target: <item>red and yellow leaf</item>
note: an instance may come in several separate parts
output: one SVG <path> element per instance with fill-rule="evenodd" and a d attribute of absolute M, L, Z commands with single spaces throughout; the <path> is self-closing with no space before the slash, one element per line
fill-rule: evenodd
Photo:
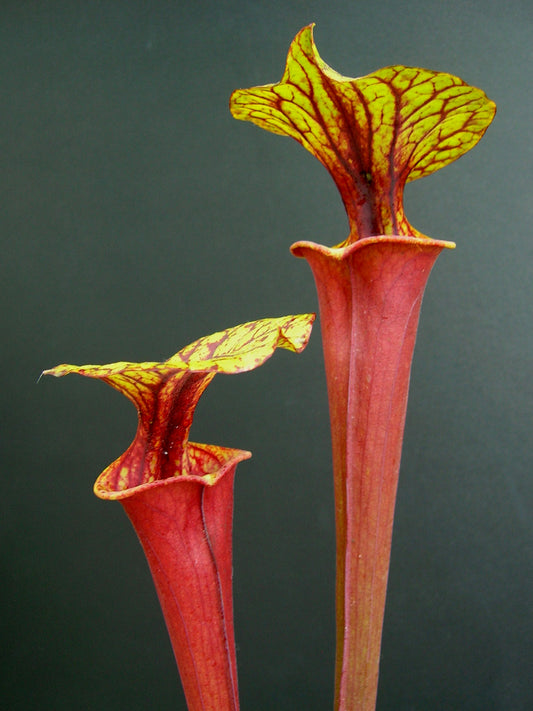
<path fill-rule="evenodd" d="M 307 345 L 315 315 L 305 314 L 277 318 L 264 319 L 243 324 L 195 341 L 164 362 L 120 362 L 107 365 L 59 365 L 43 373 L 58 377 L 73 373 L 104 381 L 128 397 L 137 408 L 139 417 L 137 435 L 127 451 L 102 473 L 95 486 L 96 493 L 107 498 L 116 498 L 127 489 L 178 475 L 192 474 L 188 438 L 196 406 L 201 395 L 216 373 L 239 373 L 261 366 L 279 347 L 300 353 Z"/>
<path fill-rule="evenodd" d="M 495 106 L 481 90 L 450 74 L 399 65 L 384 68 L 360 78 L 345 77 L 336 72 L 321 59 L 315 46 L 311 24 L 299 31 L 290 48 L 284 73 L 280 83 L 234 91 L 229 106 L 235 118 L 250 121 L 272 132 L 292 137 L 319 159 L 332 175 L 340 192 L 349 218 L 351 232 L 346 244 L 370 236 L 383 235 L 424 236 L 409 225 L 403 210 L 403 190 L 406 182 L 428 175 L 463 155 L 479 141 L 495 115 Z"/>
<path fill-rule="evenodd" d="M 263 364 L 279 346 L 294 352 L 301 352 L 305 347 L 310 335 L 310 329 L 315 317 L 314 314 L 301 314 L 292 316 L 266 319 L 246 323 L 236 327 L 204 337 L 194 342 L 169 359 L 168 364 L 175 365 L 182 362 L 187 364 L 189 369 L 230 374 L 242 372 L 253 369 Z"/>

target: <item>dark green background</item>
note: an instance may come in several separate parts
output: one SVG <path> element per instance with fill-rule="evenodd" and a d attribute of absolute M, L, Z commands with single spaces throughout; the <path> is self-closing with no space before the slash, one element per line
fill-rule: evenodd
<path fill-rule="evenodd" d="M 135 411 L 125 399 L 104 385 L 79 378 L 36 380 L 41 370 L 56 364 L 164 359 L 195 338 L 255 318 L 316 310 L 316 296 L 308 265 L 288 254 L 291 242 L 308 238 L 332 245 L 344 239 L 348 224 L 328 173 L 296 143 L 232 119 L 227 108 L 231 90 L 280 79 L 290 40 L 302 26 L 316 20 L 315 38 L 322 57 L 339 72 L 357 77 L 387 64 L 404 63 L 451 72 L 484 89 L 499 105 L 496 120 L 477 148 L 438 174 L 408 186 L 406 202 L 409 221 L 430 236 L 457 241 L 458 248 L 439 257 L 426 293 L 414 363 L 395 529 L 378 703 L 378 711 L 525 711 L 532 708 L 532 455 L 532 122 L 533 14 L 529 0 L 302 2 L 29 2 L 0 3 L 1 102 L 2 476 L 2 708 L 14 711 L 185 709 L 170 647 L 141 549 L 120 506 L 95 499 L 91 491 L 95 476 L 127 446 L 135 430 Z M 254 459 L 239 466 L 236 482 L 235 565 L 236 630 L 243 711 L 322 711 L 331 707 L 334 648 L 334 542 L 328 422 L 318 323 L 310 346 L 300 357 L 281 351 L 258 372 L 215 379 L 198 408 L 193 439 L 253 450 Z"/>

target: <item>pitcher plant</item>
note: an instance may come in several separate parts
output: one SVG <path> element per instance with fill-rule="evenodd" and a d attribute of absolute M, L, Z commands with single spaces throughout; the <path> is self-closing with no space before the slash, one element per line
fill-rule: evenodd
<path fill-rule="evenodd" d="M 340 711 L 373 711 L 376 703 L 380 650 L 395 503 L 406 410 L 410 372 L 422 298 L 428 277 L 439 252 L 456 246 L 451 242 L 428 238 L 410 225 L 403 211 L 404 184 L 427 175 L 460 157 L 480 140 L 495 114 L 495 106 L 482 91 L 449 74 L 401 65 L 387 67 L 360 78 L 343 77 L 321 60 L 313 40 L 313 24 L 303 28 L 291 44 L 283 77 L 278 83 L 236 90 L 229 101 L 234 118 L 250 121 L 267 130 L 296 139 L 326 167 L 336 184 L 347 212 L 350 230 L 346 239 L 333 248 L 307 240 L 291 245 L 293 255 L 307 259 L 314 276 L 318 295 L 331 424 L 337 541 L 335 710 Z"/>

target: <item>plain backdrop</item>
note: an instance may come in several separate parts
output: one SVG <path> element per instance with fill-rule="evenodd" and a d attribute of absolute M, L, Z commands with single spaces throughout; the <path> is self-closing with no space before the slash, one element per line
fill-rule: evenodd
<path fill-rule="evenodd" d="M 36 381 L 42 369 L 59 364 L 165 359 L 198 337 L 251 319 L 317 310 L 314 286 L 308 265 L 288 253 L 292 241 L 310 239 L 332 245 L 346 238 L 347 221 L 333 183 L 321 165 L 295 142 L 232 119 L 227 102 L 233 89 L 280 80 L 290 42 L 300 27 L 316 21 L 315 38 L 321 56 L 340 73 L 356 77 L 395 62 L 450 72 L 483 89 L 498 104 L 498 116 L 479 145 L 455 164 L 407 188 L 406 207 L 410 222 L 428 235 L 457 242 L 457 249 L 440 256 L 427 287 L 414 362 L 398 499 L 377 711 L 525 711 L 532 708 L 532 409 L 532 121 L 533 7 L 528 0 L 395 0 L 254 2 L 248 0 L 75 2 L 5 1 L 0 4 L 1 158 L 1 498 L 2 708 L 11 711 L 186 709 L 168 640 L 141 548 L 120 505 L 94 498 L 93 480 L 132 440 L 137 419 L 131 403 L 107 386 L 77 377 Z M 192 439 L 252 450 L 253 459 L 238 466 L 235 495 L 234 546 L 236 632 L 242 711 L 321 711 L 332 707 L 334 648 L 334 532 L 329 430 L 319 322 L 308 348 L 300 357 L 283 351 L 253 374 L 217 377 L 199 404 Z"/>

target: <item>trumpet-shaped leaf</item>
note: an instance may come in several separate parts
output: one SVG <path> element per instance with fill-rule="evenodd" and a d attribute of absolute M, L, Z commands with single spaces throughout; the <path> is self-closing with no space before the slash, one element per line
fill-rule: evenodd
<path fill-rule="evenodd" d="M 482 91 L 449 74 L 400 65 L 387 67 L 360 78 L 345 77 L 329 67 L 317 53 L 311 25 L 300 30 L 291 46 L 281 82 L 237 91 L 232 94 L 230 106 L 234 118 L 250 121 L 270 131 L 294 138 L 321 161 L 335 180 L 347 212 L 351 228 L 347 243 L 374 235 L 424 236 L 408 224 L 403 209 L 403 192 L 405 183 L 427 175 L 457 159 L 478 142 L 494 116 L 495 106 Z"/>
<path fill-rule="evenodd" d="M 435 261 L 447 242 L 403 237 L 374 237 L 359 241 L 343 248 L 330 248 L 302 242 L 292 246 L 294 255 L 306 258 L 314 275 L 319 300 L 332 437 L 337 546 L 336 614 L 337 618 L 336 708 L 340 711 L 373 711 L 376 701 L 382 628 L 390 555 L 393 521 L 412 358 L 424 288 Z"/>
<path fill-rule="evenodd" d="M 138 535 L 146 555 L 166 622 L 190 711 L 239 711 L 233 617 L 232 584 L 232 530 L 234 473 L 238 462 L 250 457 L 250 452 L 188 442 L 188 435 L 198 399 L 216 373 L 239 373 L 258 367 L 280 346 L 298 353 L 306 347 L 315 315 L 306 314 L 252 322 L 197 340 L 166 361 L 141 363 L 120 362 L 108 365 L 61 365 L 43 372 L 57 377 L 73 373 L 102 380 L 126 395 L 137 407 L 139 419 L 136 437 L 126 452 L 103 471 L 96 481 L 95 492 L 100 498 L 120 500 Z"/>
<path fill-rule="evenodd" d="M 455 244 L 428 238 L 409 225 L 402 206 L 405 183 L 429 174 L 463 155 L 479 141 L 495 114 L 495 106 L 482 91 L 449 74 L 401 65 L 387 67 L 360 78 L 344 77 L 329 67 L 316 52 L 311 25 L 300 30 L 290 48 L 281 82 L 233 92 L 229 105 L 235 118 L 248 120 L 272 132 L 294 138 L 321 161 L 332 176 L 340 192 L 349 219 L 350 233 L 345 241 L 333 248 L 306 241 L 292 245 L 292 254 L 308 259 L 318 290 L 331 421 L 337 534 L 337 637 L 335 710 L 340 711 L 373 711 L 376 701 L 380 648 L 395 501 L 412 356 L 422 298 L 429 273 L 440 251 Z"/>

